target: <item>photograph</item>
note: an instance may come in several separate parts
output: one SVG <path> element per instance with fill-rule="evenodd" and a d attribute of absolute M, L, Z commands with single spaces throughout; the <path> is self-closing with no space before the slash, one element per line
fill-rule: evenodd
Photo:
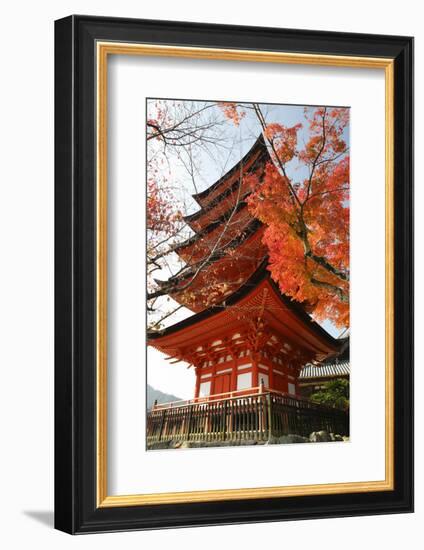
<path fill-rule="evenodd" d="M 146 372 L 146 450 L 309 443 L 349 442 L 350 247 L 350 106 L 274 104 L 242 101 L 165 98 L 146 98 L 146 180 L 139 183 L 146 186 Z"/>

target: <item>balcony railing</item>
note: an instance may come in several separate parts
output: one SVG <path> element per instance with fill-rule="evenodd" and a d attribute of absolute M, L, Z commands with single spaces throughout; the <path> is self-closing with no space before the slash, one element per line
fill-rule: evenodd
<path fill-rule="evenodd" d="M 312 432 L 322 430 L 342 435 L 349 435 L 349 412 L 340 409 L 327 407 L 303 398 L 267 389 L 262 387 L 182 401 L 157 405 L 147 414 L 147 446 L 154 447 L 157 443 L 167 441 L 180 442 L 184 441 L 201 442 L 216 442 L 225 441 L 237 443 L 245 441 L 264 442 L 283 435 L 294 434 L 306 437 Z"/>

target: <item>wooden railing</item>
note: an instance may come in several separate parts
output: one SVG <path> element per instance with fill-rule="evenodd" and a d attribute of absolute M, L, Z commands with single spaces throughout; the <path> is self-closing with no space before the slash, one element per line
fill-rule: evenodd
<path fill-rule="evenodd" d="M 271 438 L 289 434 L 308 436 L 312 431 L 324 430 L 342 435 L 349 435 L 349 413 L 339 409 L 326 407 L 311 401 L 270 390 L 221 398 L 213 396 L 206 401 L 200 402 L 196 400 L 180 404 L 176 403 L 158 406 L 147 413 L 147 445 L 151 446 L 162 441 L 197 441 L 201 442 L 232 441 L 266 441 Z"/>
<path fill-rule="evenodd" d="M 156 400 L 152 408 L 154 410 L 158 410 L 178 407 L 195 404 L 227 399 L 235 397 L 245 396 L 244 397 L 255 395 L 259 393 L 264 393 L 265 389 L 264 385 L 263 384 L 256 387 L 252 387 L 247 389 L 237 390 L 205 396 L 201 396 L 186 400 L 180 400 L 158 404 Z M 267 388 L 269 392 L 269 388 Z"/>

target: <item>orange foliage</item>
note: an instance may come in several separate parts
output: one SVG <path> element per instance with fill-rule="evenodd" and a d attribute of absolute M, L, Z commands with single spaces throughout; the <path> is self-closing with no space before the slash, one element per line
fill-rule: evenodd
<path fill-rule="evenodd" d="M 297 135 L 300 125 L 288 128 L 278 124 L 269 124 L 263 132 L 272 148 L 275 162 L 267 164 L 264 176 L 256 179 L 254 191 L 249 198 L 249 210 L 267 226 L 263 239 L 269 251 L 269 270 L 283 293 L 304 304 L 317 320 L 330 319 L 336 326 L 343 327 L 349 326 L 349 159 L 346 146 L 342 136 L 348 121 L 348 109 L 320 109 L 304 110 L 309 126 L 308 139 L 302 150 L 297 150 Z M 286 164 L 295 158 L 300 165 L 307 168 L 308 177 L 298 182 L 287 176 Z"/>
<path fill-rule="evenodd" d="M 218 105 L 222 110 L 226 118 L 230 120 L 237 126 L 239 126 L 240 122 L 245 115 L 245 111 L 240 108 L 236 103 L 230 102 L 218 102 Z"/>
<path fill-rule="evenodd" d="M 170 190 L 165 187 L 160 187 L 155 179 L 151 178 L 147 180 L 147 229 L 151 231 L 171 233 L 174 229 L 175 225 L 181 218 L 181 214 L 179 211 L 175 212 L 173 206 L 175 200 Z"/>

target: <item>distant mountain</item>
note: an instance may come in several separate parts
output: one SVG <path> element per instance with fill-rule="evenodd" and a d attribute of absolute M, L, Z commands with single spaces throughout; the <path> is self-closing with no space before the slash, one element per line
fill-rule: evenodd
<path fill-rule="evenodd" d="M 166 403 L 174 401 L 180 401 L 181 398 L 171 394 L 167 394 L 160 391 L 154 388 L 147 384 L 147 409 L 151 409 L 156 399 L 158 404 Z"/>

